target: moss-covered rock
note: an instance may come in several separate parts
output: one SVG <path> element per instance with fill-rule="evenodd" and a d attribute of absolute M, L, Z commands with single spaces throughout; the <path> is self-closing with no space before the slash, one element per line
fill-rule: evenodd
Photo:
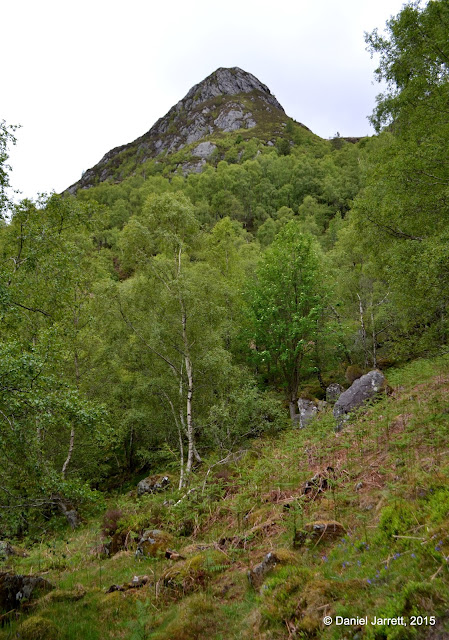
<path fill-rule="evenodd" d="M 157 529 L 145 531 L 137 546 L 136 555 L 139 555 L 149 557 L 156 557 L 165 554 L 166 551 L 173 539 L 171 535 L 163 531 Z"/>
<path fill-rule="evenodd" d="M 56 640 L 59 636 L 58 629 L 54 624 L 54 623 L 47 619 L 39 616 L 32 616 L 27 619 L 19 626 L 18 633 L 18 637 L 24 640 Z"/>

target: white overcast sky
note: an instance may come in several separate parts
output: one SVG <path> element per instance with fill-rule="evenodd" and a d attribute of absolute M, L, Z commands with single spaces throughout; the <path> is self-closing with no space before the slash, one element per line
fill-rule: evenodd
<path fill-rule="evenodd" d="M 401 10 L 404 0 L 228 0 L 217 4 L 204 0 L 169 0 L 157 2 L 150 0 L 78 0 L 74 2 L 59 0 L 3 0 L 1 9 L 3 62 L 0 95 L 0 119 L 23 126 L 17 133 L 18 145 L 10 150 L 11 182 L 26 197 L 34 198 L 40 192 L 62 191 L 80 178 L 82 171 L 96 164 L 109 149 L 133 140 L 144 133 L 197 83 L 219 67 L 238 66 L 253 74 L 269 87 L 289 115 L 324 137 L 340 134 L 357 136 L 372 133 L 367 117 L 372 111 L 379 88 L 372 77 L 376 63 L 365 50 L 364 32 L 384 28 L 387 19 Z"/>

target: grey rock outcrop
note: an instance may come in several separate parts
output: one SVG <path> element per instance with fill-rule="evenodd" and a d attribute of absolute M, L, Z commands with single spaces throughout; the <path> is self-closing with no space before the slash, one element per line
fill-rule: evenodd
<path fill-rule="evenodd" d="M 87 188 L 97 183 L 110 179 L 117 179 L 116 171 L 123 161 L 123 154 L 135 153 L 137 164 L 160 155 L 174 153 L 193 143 L 215 132 L 231 132 L 242 128 L 249 129 L 257 126 L 256 118 L 248 106 L 248 100 L 264 105 L 264 109 L 272 112 L 285 119 L 284 109 L 267 87 L 251 74 L 237 67 L 231 68 L 220 68 L 189 90 L 185 97 L 170 109 L 166 115 L 158 120 L 147 133 L 128 144 L 117 147 L 109 151 L 96 165 L 85 172 L 80 180 L 67 189 L 68 193 L 75 194 L 78 189 Z M 198 169 L 198 165 L 187 165 L 183 165 L 185 174 Z M 203 160 L 209 156 L 199 155 Z"/>
<path fill-rule="evenodd" d="M 275 567 L 278 562 L 277 556 L 274 553 L 270 552 L 264 557 L 263 561 L 256 565 L 251 569 L 247 572 L 247 576 L 250 583 L 253 588 L 258 589 L 261 585 L 266 575 Z"/>
<path fill-rule="evenodd" d="M 197 145 L 191 154 L 200 158 L 208 158 L 215 150 L 217 148 L 216 145 L 209 141 L 204 141 Z"/>
<path fill-rule="evenodd" d="M 336 431 L 340 431 L 344 425 L 345 421 L 350 413 L 361 406 L 368 400 L 375 398 L 381 392 L 386 390 L 387 386 L 385 377 L 381 371 L 377 370 L 373 370 L 354 381 L 350 388 L 343 392 L 339 397 L 334 407 L 333 414 L 337 422 L 336 427 Z"/>
<path fill-rule="evenodd" d="M 14 549 L 8 542 L 4 541 L 0 541 L 0 559 L 8 558 L 8 557 L 12 556 L 17 555 L 15 550 Z"/>
<path fill-rule="evenodd" d="M 156 493 L 163 491 L 168 488 L 170 484 L 170 480 L 168 476 L 157 475 L 148 477 L 140 481 L 137 485 L 137 495 L 141 496 L 147 493 L 151 494 Z"/>
<path fill-rule="evenodd" d="M 228 110 L 223 110 L 220 114 L 214 121 L 215 126 L 219 129 L 225 132 L 229 132 L 243 128 L 251 128 L 256 126 L 256 122 L 252 119 L 252 113 L 250 112 L 245 113 L 237 104 L 232 104 Z"/>
<path fill-rule="evenodd" d="M 237 67 L 231 68 L 219 68 L 199 84 L 193 86 L 186 95 L 174 108 L 180 109 L 184 106 L 188 108 L 192 108 L 215 97 L 222 95 L 235 95 L 241 93 L 249 93 L 253 91 L 258 91 L 264 95 L 265 102 L 283 111 L 282 106 L 271 93 L 268 87 L 262 83 L 253 75 Z"/>
<path fill-rule="evenodd" d="M 298 405 L 299 412 L 297 420 L 299 424 L 300 428 L 306 427 L 316 416 L 318 412 L 318 408 L 315 403 L 310 400 L 302 398 L 299 398 L 297 403 Z"/>
<path fill-rule="evenodd" d="M 40 591 L 48 591 L 54 589 L 53 585 L 39 576 L 33 576 L 17 575 L 7 572 L 0 572 L 0 613 L 10 611 L 19 607 L 21 603 L 29 600 Z"/>

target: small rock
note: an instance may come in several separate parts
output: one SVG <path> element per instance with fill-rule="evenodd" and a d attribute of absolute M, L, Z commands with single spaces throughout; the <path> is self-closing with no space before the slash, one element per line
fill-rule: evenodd
<path fill-rule="evenodd" d="M 332 521 L 316 521 L 309 523 L 305 525 L 305 529 L 309 536 L 314 539 L 317 538 L 329 539 L 333 539 L 340 536 L 346 533 L 344 526 L 340 523 L 336 521 L 330 520 Z"/>
<path fill-rule="evenodd" d="M 186 560 L 185 556 L 182 555 L 175 551 L 168 549 L 165 552 L 165 558 L 176 561 L 179 560 Z"/>
<path fill-rule="evenodd" d="M 294 546 L 297 547 L 302 546 L 308 539 L 316 542 L 331 540 L 345 534 L 346 532 L 345 527 L 336 521 L 326 521 L 322 520 L 309 523 L 305 525 L 303 530 L 296 532 L 294 539 Z"/>
<path fill-rule="evenodd" d="M 132 580 L 128 583 L 122 585 L 114 584 L 109 587 L 106 592 L 107 594 L 112 593 L 116 591 L 122 592 L 127 591 L 131 589 L 141 588 L 150 582 L 150 579 L 148 575 L 142 576 L 134 576 Z"/>
<path fill-rule="evenodd" d="M 305 483 L 303 491 L 304 495 L 310 494 L 314 497 L 318 494 L 323 492 L 328 489 L 329 483 L 328 481 L 329 475 L 333 473 L 333 467 L 328 467 L 325 473 L 319 473 L 315 474 L 312 478 Z"/>
<path fill-rule="evenodd" d="M 273 553 L 269 552 L 265 557 L 262 562 L 258 564 L 247 572 L 248 579 L 250 583 L 253 588 L 258 589 L 261 585 L 267 573 L 277 564 L 278 560 L 277 556 Z"/>

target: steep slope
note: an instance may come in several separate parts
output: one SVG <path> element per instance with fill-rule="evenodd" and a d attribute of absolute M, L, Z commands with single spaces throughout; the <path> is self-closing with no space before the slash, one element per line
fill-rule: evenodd
<path fill-rule="evenodd" d="M 284 431 L 272 437 L 253 441 L 249 448 L 221 460 L 214 456 L 198 471 L 192 488 L 184 494 L 174 489 L 142 497 L 111 493 L 102 525 L 94 519 L 74 533 L 63 532 L 28 546 L 28 557 L 20 549 L 0 563 L 0 570 L 26 574 L 41 572 L 57 589 L 22 607 L 16 615 L 3 615 L 0 637 L 85 639 L 148 638 L 152 640 L 239 640 L 257 638 L 265 640 L 310 639 L 432 640 L 448 638 L 449 489 L 448 484 L 448 357 L 437 359 L 419 360 L 387 373 L 394 392 L 352 419 L 342 432 L 334 433 L 332 411 L 324 412 L 310 429 Z M 143 531 L 158 529 L 171 536 L 169 554 L 163 546 L 154 556 L 135 555 L 136 543 Z M 116 545 L 114 557 L 103 556 L 105 544 Z M 345 625 L 337 621 L 336 616 L 358 619 Z M 255 569 L 270 553 L 264 572 Z M 382 623 L 384 618 L 397 619 L 398 623 Z"/>
<path fill-rule="evenodd" d="M 190 156 L 185 158 L 181 168 L 183 173 L 201 170 L 207 159 L 217 150 L 216 139 L 230 133 L 238 132 L 245 137 L 256 137 L 270 145 L 274 145 L 276 138 L 281 135 L 289 119 L 283 108 L 267 87 L 251 74 L 237 67 L 229 68 L 220 68 L 198 84 L 194 85 L 182 100 L 172 107 L 166 115 L 158 120 L 148 132 L 131 143 L 117 147 L 106 153 L 99 163 L 84 173 L 81 179 L 67 190 L 72 193 L 110 179 L 121 179 L 125 176 L 119 172 L 121 167 L 126 162 L 128 171 L 155 157 L 159 162 L 186 148 Z M 303 125 L 297 124 L 314 138 L 318 139 Z"/>

